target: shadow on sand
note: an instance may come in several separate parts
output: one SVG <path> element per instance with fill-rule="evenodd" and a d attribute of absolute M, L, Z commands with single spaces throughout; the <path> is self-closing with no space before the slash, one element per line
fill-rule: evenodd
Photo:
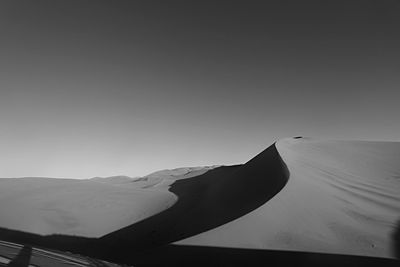
<path fill-rule="evenodd" d="M 400 220 L 398 220 L 394 231 L 392 235 L 393 244 L 392 249 L 393 247 L 393 253 L 396 258 L 400 260 Z"/>
<path fill-rule="evenodd" d="M 136 255 L 135 266 L 144 266 L 148 265 L 163 266 L 305 266 L 310 267 L 314 266 L 337 267 L 351 267 L 360 266 L 364 267 L 387 266 L 399 266 L 399 261 L 395 260 L 380 258 L 332 254 L 288 251 L 227 248 L 194 246 L 167 245 L 162 247 Z"/>
<path fill-rule="evenodd" d="M 28 246 L 24 246 L 18 254 L 7 266 L 8 267 L 28 267 L 29 265 L 32 252 L 32 247 Z"/>
<path fill-rule="evenodd" d="M 103 255 L 111 248 L 117 248 L 113 253 L 109 253 L 111 261 L 116 261 L 125 255 L 132 255 L 132 250 L 141 251 L 163 245 L 189 237 L 222 225 L 248 213 L 264 204 L 279 192 L 285 185 L 288 179 L 288 171 L 275 146 L 272 145 L 254 158 L 243 165 L 216 168 L 202 175 L 193 178 L 180 180 L 173 184 L 169 190 L 178 196 L 178 202 L 170 208 L 156 215 L 107 235 L 98 240 L 104 244 L 102 248 L 108 248 Z"/>

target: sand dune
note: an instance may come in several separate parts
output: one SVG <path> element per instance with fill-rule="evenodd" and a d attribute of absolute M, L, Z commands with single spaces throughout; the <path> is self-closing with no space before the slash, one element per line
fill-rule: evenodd
<path fill-rule="evenodd" d="M 175 180 L 185 179 L 197 176 L 203 174 L 208 171 L 215 168 L 220 167 L 219 165 L 214 165 L 212 166 L 188 167 L 177 168 L 173 169 L 168 169 L 155 172 L 145 176 L 143 177 L 148 179 L 155 178 L 159 178 Z"/>
<path fill-rule="evenodd" d="M 40 234 L 44 235 L 57 234 L 75 235 L 87 237 L 99 237 L 137 222 L 160 212 L 172 206 L 178 197 L 167 189 L 177 180 L 189 178 L 206 172 L 217 166 L 188 167 L 156 172 L 144 177 L 134 178 L 126 176 L 98 177 L 83 180 L 69 179 L 61 179 L 34 177 L 0 179 L 0 227 Z"/>
<path fill-rule="evenodd" d="M 171 206 L 176 201 L 177 197 L 168 191 L 154 190 L 120 186 L 118 184 L 104 183 L 88 180 L 72 180 L 42 179 L 32 178 L 30 179 L 10 179 L 0 180 L 0 226 L 7 228 L 42 234 L 52 234 L 56 233 L 92 237 L 98 237 L 126 226 L 159 212 Z"/>
<path fill-rule="evenodd" d="M 263 249 L 308 251 L 394 258 L 394 245 L 393 234 L 398 226 L 400 215 L 400 143 L 355 141 L 324 141 L 302 138 L 280 140 L 276 145 L 281 156 L 287 165 L 291 175 L 286 186 L 272 199 L 256 210 L 236 220 L 202 234 L 177 242 L 177 244 Z M 269 167 L 266 161 L 264 167 Z"/>
<path fill-rule="evenodd" d="M 339 263 L 344 260 L 362 264 L 367 263 L 381 263 L 377 260 L 365 261 L 359 257 L 328 256 L 334 254 L 394 258 L 399 251 L 400 213 L 400 142 L 328 141 L 305 138 L 291 138 L 279 141 L 243 165 L 216 167 L 182 168 L 160 171 L 141 178 L 118 177 L 114 179 L 98 178 L 83 181 L 71 180 L 21 179 L 10 179 L 0 180 L 0 213 L 8 215 L 0 218 L 0 238 L 13 242 L 26 243 L 77 253 L 114 262 L 133 264 L 151 262 L 160 262 L 159 258 L 172 250 L 169 263 L 182 262 L 177 258 L 180 253 L 188 253 L 183 257 L 185 264 L 191 264 L 191 255 L 198 257 L 218 255 L 222 264 L 226 255 L 236 255 L 237 262 L 252 262 L 253 256 L 264 263 L 284 257 L 292 257 L 297 261 L 314 266 L 333 260 Z M 8 227 L 14 229 L 45 234 L 41 236 L 3 229 Z M 18 222 L 18 217 L 24 215 L 30 223 Z M 92 238 L 73 237 L 71 233 Z M 48 235 L 57 232 L 65 235 Z M 212 259 L 203 262 L 213 263 Z"/>
<path fill-rule="evenodd" d="M 116 248 L 111 260 L 115 260 L 133 251 L 141 251 L 155 246 L 167 244 L 174 241 L 197 234 L 221 225 L 244 215 L 260 206 L 270 199 L 281 190 L 286 182 L 286 173 L 282 162 L 274 146 L 270 147 L 243 165 L 216 168 L 193 178 L 177 180 L 169 190 L 178 196 L 178 201 L 170 208 L 164 211 L 137 223 L 101 237 L 99 241 L 103 243 L 103 247 L 111 246 Z M 268 163 L 268 168 L 265 168 L 265 163 Z"/>
<path fill-rule="evenodd" d="M 160 189 L 167 189 L 176 181 L 183 179 L 191 178 L 205 173 L 219 166 L 216 165 L 214 166 L 187 167 L 171 169 L 167 169 L 159 171 L 154 172 L 148 175 L 141 177 L 135 178 L 130 182 L 125 184 L 125 186 L 131 186 L 143 188 L 151 188 L 155 190 Z"/>
<path fill-rule="evenodd" d="M 94 177 L 89 180 L 94 181 L 105 183 L 118 184 L 123 184 L 130 183 L 136 180 L 134 178 L 127 176 L 122 176 L 122 175 L 120 176 L 102 177 Z"/>

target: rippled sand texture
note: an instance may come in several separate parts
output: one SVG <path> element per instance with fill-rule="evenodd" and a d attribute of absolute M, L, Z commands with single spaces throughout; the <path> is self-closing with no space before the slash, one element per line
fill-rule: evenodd
<path fill-rule="evenodd" d="M 399 226 L 400 214 L 400 144 L 393 142 L 341 141 L 325 141 L 305 138 L 295 139 L 280 140 L 276 144 L 279 153 L 289 169 L 290 176 L 287 184 L 276 196 L 254 211 L 236 220 L 217 228 L 176 243 L 183 244 L 249 248 L 305 251 L 372 256 L 394 258 L 394 233 Z"/>

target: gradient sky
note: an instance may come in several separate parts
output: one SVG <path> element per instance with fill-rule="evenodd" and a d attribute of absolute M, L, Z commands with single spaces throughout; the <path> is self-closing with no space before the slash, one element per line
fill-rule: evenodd
<path fill-rule="evenodd" d="M 278 139 L 298 135 L 324 138 L 347 139 L 400 140 L 400 1 L 284 1 L 139 1 L 12 1 L 0 1 L 0 177 L 36 176 L 82 178 L 123 174 L 131 176 L 144 175 L 160 169 L 189 166 L 244 163 Z"/>

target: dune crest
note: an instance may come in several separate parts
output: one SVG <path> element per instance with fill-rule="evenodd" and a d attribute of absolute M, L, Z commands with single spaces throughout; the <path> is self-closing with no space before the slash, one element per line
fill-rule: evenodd
<path fill-rule="evenodd" d="M 284 165 L 274 145 L 272 145 L 243 165 L 227 166 L 216 168 L 205 173 L 188 179 L 180 179 L 171 186 L 170 191 L 178 195 L 178 201 L 170 208 L 151 217 L 106 235 L 99 239 L 106 251 L 108 245 L 118 249 L 111 256 L 110 261 L 123 257 L 120 255 L 132 254 L 132 250 L 139 252 L 189 237 L 214 228 L 236 219 L 259 207 L 275 196 L 284 186 L 287 180 L 287 173 Z M 163 171 L 165 175 L 170 176 L 172 171 Z M 186 171 L 178 170 L 183 175 L 187 175 Z"/>
<path fill-rule="evenodd" d="M 394 258 L 394 245 L 393 236 L 400 218 L 400 143 L 390 142 L 346 141 L 326 141 L 303 138 L 291 138 L 282 140 L 276 143 L 277 150 L 288 167 L 290 174 L 288 183 L 276 196 L 259 208 L 236 220 L 209 231 L 178 242 L 175 244 L 217 246 L 262 249 L 276 249 L 346 254 Z"/>

